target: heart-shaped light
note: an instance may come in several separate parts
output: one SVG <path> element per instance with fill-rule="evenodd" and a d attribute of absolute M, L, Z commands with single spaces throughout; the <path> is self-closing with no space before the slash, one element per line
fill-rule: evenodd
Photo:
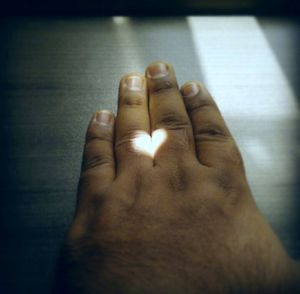
<path fill-rule="evenodd" d="M 136 134 L 132 140 L 133 146 L 135 150 L 151 157 L 154 158 L 156 152 L 166 139 L 167 138 L 167 134 L 165 130 L 163 129 L 157 129 L 152 133 L 151 137 L 147 132 L 141 131 L 136 132 Z"/>

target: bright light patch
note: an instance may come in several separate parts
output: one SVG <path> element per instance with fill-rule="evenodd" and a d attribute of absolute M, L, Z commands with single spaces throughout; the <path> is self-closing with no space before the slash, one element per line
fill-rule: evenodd
<path fill-rule="evenodd" d="M 118 25 L 122 25 L 126 23 L 128 23 L 129 20 L 128 17 L 120 16 L 116 16 L 112 17 L 113 22 Z"/>
<path fill-rule="evenodd" d="M 167 134 L 165 130 L 163 129 L 157 129 L 159 130 L 155 130 L 152 134 L 152 138 L 147 132 L 141 131 L 137 132 L 135 137 L 132 139 L 134 149 L 139 152 L 143 153 L 150 156 L 150 157 L 154 158 L 156 152 L 166 139 L 167 138 Z"/>
<path fill-rule="evenodd" d="M 191 32 L 195 49 L 199 62 L 204 81 L 225 117 L 237 117 L 245 120 L 262 119 L 266 120 L 273 119 L 293 119 L 298 117 L 297 99 L 285 75 L 256 18 L 252 16 L 225 17 L 198 17 L 187 17 Z M 284 44 L 286 39 L 280 41 Z M 228 103 L 228 97 L 230 97 L 230 103 Z M 283 51 L 287 49 L 286 44 Z M 293 56 L 289 54 L 286 56 Z"/>

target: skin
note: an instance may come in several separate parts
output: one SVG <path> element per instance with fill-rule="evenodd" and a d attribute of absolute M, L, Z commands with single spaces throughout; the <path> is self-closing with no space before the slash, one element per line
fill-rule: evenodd
<path fill-rule="evenodd" d="M 88 126 L 78 193 L 76 213 L 63 247 L 59 267 L 55 293 L 296 293 L 299 279 L 299 265 L 289 257 L 279 240 L 256 206 L 248 185 L 240 152 L 216 104 L 204 85 L 195 81 L 185 83 L 179 90 L 173 66 L 163 61 L 150 64 L 144 74 L 133 73 L 125 76 L 120 80 L 118 110 L 116 118 L 112 113 L 104 111 L 105 124 L 98 121 L 102 112 L 96 113 Z M 143 131 L 149 134 L 158 129 L 166 130 L 167 138 L 152 157 L 135 149 L 133 143 L 137 131 Z M 134 75 L 140 77 L 142 87 L 131 89 L 126 83 Z M 160 74 L 155 78 L 149 74 L 157 71 L 158 67 L 167 69 L 167 75 Z M 192 87 L 198 91 L 195 95 L 185 95 Z"/>

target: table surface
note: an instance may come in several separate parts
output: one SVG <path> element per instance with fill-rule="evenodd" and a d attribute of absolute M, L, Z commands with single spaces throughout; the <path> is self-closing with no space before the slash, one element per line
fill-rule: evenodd
<path fill-rule="evenodd" d="M 124 17 L 104 18 L 2 19 L 0 25 L 0 118 L 1 145 L 0 228 L 1 232 L 0 253 L 0 293 L 48 293 L 52 282 L 57 252 L 73 214 L 85 132 L 91 114 L 96 110 L 105 108 L 116 111 L 118 82 L 122 75 L 131 71 L 143 71 L 147 64 L 155 60 L 165 60 L 173 64 L 177 73 L 179 84 L 191 79 L 197 79 L 205 83 L 217 102 L 239 146 L 245 162 L 249 182 L 257 204 L 280 238 L 292 257 L 300 258 L 300 240 L 297 233 L 300 229 L 299 134 L 299 59 L 297 37 L 300 26 L 291 21 L 276 19 L 259 19 L 248 16 L 240 17 L 128 18 Z"/>

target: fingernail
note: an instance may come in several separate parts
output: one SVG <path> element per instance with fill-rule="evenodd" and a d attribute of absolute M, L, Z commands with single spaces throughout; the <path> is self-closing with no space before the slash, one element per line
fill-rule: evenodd
<path fill-rule="evenodd" d="M 95 116 L 95 120 L 98 124 L 107 126 L 112 124 L 113 120 L 113 116 L 112 112 L 111 112 L 107 110 L 104 110 L 97 112 Z"/>
<path fill-rule="evenodd" d="M 141 77 L 137 76 L 130 76 L 128 77 L 127 77 L 125 81 L 126 85 L 129 89 L 134 91 L 138 91 L 142 90 L 142 81 Z"/>
<path fill-rule="evenodd" d="M 147 70 L 147 73 L 148 77 L 155 79 L 157 79 L 165 76 L 168 75 L 168 69 L 166 64 L 162 63 L 157 63 L 150 65 Z"/>
<path fill-rule="evenodd" d="M 198 95 L 199 89 L 200 91 L 199 87 L 196 83 L 192 82 L 187 84 L 182 88 L 182 92 L 181 90 L 183 96 L 187 97 L 191 97 L 196 95 L 197 93 Z"/>

